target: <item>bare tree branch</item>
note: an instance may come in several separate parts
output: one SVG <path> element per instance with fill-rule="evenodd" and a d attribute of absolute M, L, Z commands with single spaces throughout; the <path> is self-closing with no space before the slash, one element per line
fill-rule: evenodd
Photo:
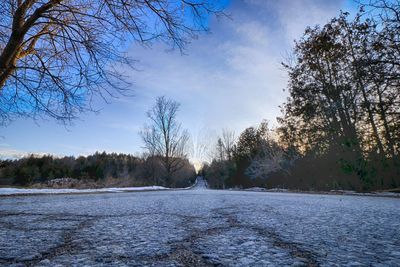
<path fill-rule="evenodd" d="M 176 119 L 180 104 L 174 100 L 168 99 L 165 96 L 157 98 L 155 106 L 147 112 L 147 116 L 152 124 L 146 125 L 140 134 L 145 145 L 145 148 L 150 155 L 161 157 L 166 173 L 167 184 L 172 175 L 183 167 L 183 159 L 186 159 L 188 151 L 189 134 L 187 130 L 183 130 L 180 123 L 178 123 Z"/>
<path fill-rule="evenodd" d="M 207 19 L 210 14 L 221 14 L 217 1 L 203 0 L 87 0 L 5 0 L 0 3 L 0 65 L 0 122 L 4 123 L 17 116 L 33 117 L 45 114 L 62 121 L 68 121 L 75 118 L 81 111 L 92 110 L 90 100 L 97 95 L 106 100 L 121 94 L 126 95 L 129 85 L 121 70 L 124 65 L 132 67 L 134 60 L 126 55 L 123 50 L 124 42 L 135 42 L 146 45 L 158 39 L 173 48 L 184 49 L 185 45 L 199 32 L 207 29 Z"/>

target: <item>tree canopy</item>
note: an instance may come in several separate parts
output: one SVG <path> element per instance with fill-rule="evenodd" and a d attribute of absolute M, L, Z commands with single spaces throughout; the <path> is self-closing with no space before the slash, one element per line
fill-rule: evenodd
<path fill-rule="evenodd" d="M 146 113 L 150 123 L 144 126 L 143 130 L 140 133 L 146 149 L 149 155 L 159 157 L 162 161 L 165 171 L 164 177 L 168 180 L 172 175 L 183 167 L 181 159 L 187 158 L 188 148 L 189 134 L 187 130 L 182 128 L 181 123 L 177 120 L 177 116 L 180 105 L 177 101 L 162 96 L 157 98 L 154 106 Z"/>
<path fill-rule="evenodd" d="M 386 189 L 400 186 L 400 7 L 398 1 L 375 0 L 361 5 L 359 12 L 354 18 L 344 11 L 325 25 L 307 28 L 301 38 L 296 41 L 292 54 L 284 65 L 288 73 L 288 99 L 282 106 L 282 115 L 278 120 L 278 126 L 269 137 L 265 123 L 257 127 L 249 127 L 240 136 L 235 145 L 234 160 L 216 159 L 205 169 L 206 176 L 210 179 L 209 184 L 247 187 L 252 186 L 281 187 L 297 189 L 316 189 L 323 190 L 340 189 L 367 190 Z"/>
<path fill-rule="evenodd" d="M 0 123 L 6 123 L 18 116 L 31 117 L 46 115 L 62 121 L 74 119 L 80 112 L 93 109 L 90 104 L 93 97 L 98 96 L 106 99 L 119 94 L 125 94 L 128 85 L 120 66 L 132 66 L 133 60 L 125 52 L 126 44 L 134 42 L 147 45 L 157 40 L 167 43 L 171 48 L 183 49 L 186 43 L 199 32 L 207 30 L 209 14 L 220 14 L 221 8 L 217 1 L 201 0 L 88 0 L 4 0 L 0 5 Z"/>

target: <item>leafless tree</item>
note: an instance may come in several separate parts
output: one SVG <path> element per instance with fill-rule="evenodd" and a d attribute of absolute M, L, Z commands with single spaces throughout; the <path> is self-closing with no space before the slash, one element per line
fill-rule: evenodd
<path fill-rule="evenodd" d="M 92 109 L 90 104 L 93 96 L 98 95 L 106 100 L 110 97 L 125 92 L 128 85 L 121 70 L 121 64 L 132 66 L 133 60 L 123 52 L 127 43 L 136 42 L 149 45 L 153 40 L 160 40 L 175 48 L 183 49 L 186 43 L 200 31 L 207 30 L 206 17 L 211 13 L 220 14 L 217 5 L 218 1 L 200 0 L 1 0 L 0 8 L 0 122 L 4 123 L 16 116 L 33 117 L 44 114 L 62 121 L 67 121 L 76 117 L 79 112 Z"/>
<path fill-rule="evenodd" d="M 191 137 L 189 142 L 190 144 L 190 157 L 192 162 L 197 168 L 201 168 L 204 163 L 212 161 L 213 157 L 211 156 L 210 149 L 214 143 L 213 132 L 206 128 L 202 128 L 195 133 L 192 132 Z"/>
<path fill-rule="evenodd" d="M 145 145 L 145 149 L 152 155 L 161 157 L 166 172 L 167 184 L 172 175 L 183 167 L 183 159 L 187 157 L 189 134 L 187 130 L 182 129 L 181 125 L 177 120 L 177 112 L 179 111 L 180 103 L 162 96 L 157 98 L 156 103 L 147 113 L 147 115 L 150 120 L 151 124 L 144 127 L 140 134 Z"/>
<path fill-rule="evenodd" d="M 231 160 L 233 156 L 234 149 L 236 140 L 235 133 L 232 131 L 225 129 L 223 129 L 222 134 L 222 139 L 221 137 L 223 147 L 225 152 L 225 155 L 227 160 Z"/>
<path fill-rule="evenodd" d="M 247 168 L 246 173 L 248 175 L 252 178 L 267 178 L 270 173 L 283 169 L 283 165 L 285 160 L 285 151 L 278 145 L 273 141 L 264 141 L 259 146 L 259 153 L 252 159 L 249 167 Z"/>
<path fill-rule="evenodd" d="M 214 159 L 216 159 L 220 161 L 228 160 L 232 160 L 233 155 L 235 147 L 236 139 L 235 134 L 234 132 L 227 129 L 223 129 L 221 135 L 217 137 L 216 142 L 215 140 L 215 145 L 212 152 L 211 152 L 213 160 Z"/>
<path fill-rule="evenodd" d="M 247 156 L 250 161 L 250 165 L 246 170 L 246 174 L 253 179 L 258 178 L 267 178 L 269 174 L 276 171 L 283 170 L 284 165 L 289 160 L 284 149 L 279 144 L 275 139 L 275 131 L 269 127 L 269 122 L 265 120 L 253 131 L 247 132 L 247 135 L 241 135 L 242 144 L 239 144 L 239 150 L 246 151 L 243 147 L 243 144 L 250 145 L 250 148 L 247 149 Z"/>

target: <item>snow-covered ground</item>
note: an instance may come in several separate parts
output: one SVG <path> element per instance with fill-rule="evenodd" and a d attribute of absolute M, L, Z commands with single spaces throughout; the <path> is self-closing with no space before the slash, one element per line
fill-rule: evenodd
<path fill-rule="evenodd" d="M 0 188 L 0 196 L 9 195 L 18 195 L 39 194 L 62 194 L 85 193 L 98 193 L 102 192 L 113 193 L 118 192 L 141 191 L 161 190 L 165 190 L 169 188 L 167 188 L 160 186 L 147 186 L 143 187 L 135 187 L 113 188 L 89 189 L 34 189 L 12 188 Z"/>
<path fill-rule="evenodd" d="M 111 188 L 89 189 L 40 189 L 18 188 L 0 188 L 0 196 L 21 195 L 28 195 L 32 194 L 36 195 L 41 194 L 59 194 L 94 193 L 115 193 L 120 192 L 143 191 L 166 190 L 173 188 L 168 188 L 161 186 L 147 186 L 143 187 L 129 187 Z M 207 184 L 205 180 L 200 177 L 199 176 L 196 180 L 195 184 L 189 187 L 185 188 L 179 188 L 182 189 L 190 189 L 201 190 L 206 188 Z M 173 189 L 176 190 L 176 188 Z"/>
<path fill-rule="evenodd" d="M 7 266 L 207 266 L 400 266 L 400 199 L 395 198 L 337 195 L 331 195 L 207 190 L 198 183 L 194 190 L 172 190 L 137 192 L 133 193 L 40 195 L 19 196 L 0 198 L 0 265 Z"/>
<path fill-rule="evenodd" d="M 194 185 L 192 187 L 188 187 L 191 189 L 196 190 L 202 190 L 207 189 L 208 185 L 207 187 L 207 182 L 201 177 L 197 177 L 197 178 Z"/>

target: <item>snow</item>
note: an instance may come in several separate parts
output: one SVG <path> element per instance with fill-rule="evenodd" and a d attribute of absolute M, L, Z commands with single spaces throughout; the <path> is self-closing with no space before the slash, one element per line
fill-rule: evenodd
<path fill-rule="evenodd" d="M 257 187 L 253 187 L 249 188 L 243 190 L 249 191 L 253 191 L 257 192 L 266 191 L 266 189 L 265 188 Z"/>
<path fill-rule="evenodd" d="M 133 187 L 111 188 L 89 189 L 41 189 L 19 188 L 0 188 L 0 196 L 24 195 L 37 194 L 71 194 L 94 193 L 115 193 L 120 192 L 143 191 L 168 190 L 173 189 L 161 186 L 147 186 L 143 187 Z M 197 177 L 196 182 L 191 186 L 184 188 L 174 188 L 175 191 L 180 189 L 185 190 L 190 189 L 199 190 L 206 189 L 207 185 L 206 181 L 200 177 Z"/>
<path fill-rule="evenodd" d="M 0 196 L 15 195 L 43 194 L 65 194 L 88 193 L 113 193 L 120 192 L 141 191 L 164 190 L 170 189 L 168 188 L 160 186 L 146 186 L 144 187 L 135 187 L 113 188 L 89 189 L 33 189 L 11 188 L 0 188 Z"/>
<path fill-rule="evenodd" d="M 201 177 L 197 177 L 196 181 L 195 181 L 194 185 L 191 185 L 193 186 L 187 188 L 187 189 L 198 190 L 203 190 L 207 188 L 208 186 L 207 187 L 207 182 Z"/>
<path fill-rule="evenodd" d="M 359 196 L 381 197 L 395 197 L 400 198 L 400 193 L 390 192 L 379 191 L 362 193 L 354 191 L 346 190 L 330 190 L 329 192 L 323 191 L 292 191 L 288 189 L 278 188 L 274 188 L 268 189 L 260 187 L 251 187 L 253 188 L 241 189 L 237 189 L 233 188 L 229 190 L 233 190 L 243 191 L 265 192 L 283 192 L 294 193 L 315 194 L 325 194 L 338 195 Z"/>
<path fill-rule="evenodd" d="M 203 181 L 198 181 L 192 190 L 165 190 L 136 193 L 33 195 L 6 197 L 0 198 L 0 265 L 9 266 L 219 266 L 400 266 L 400 198 L 340 195 L 216 190 L 207 190 Z"/>

